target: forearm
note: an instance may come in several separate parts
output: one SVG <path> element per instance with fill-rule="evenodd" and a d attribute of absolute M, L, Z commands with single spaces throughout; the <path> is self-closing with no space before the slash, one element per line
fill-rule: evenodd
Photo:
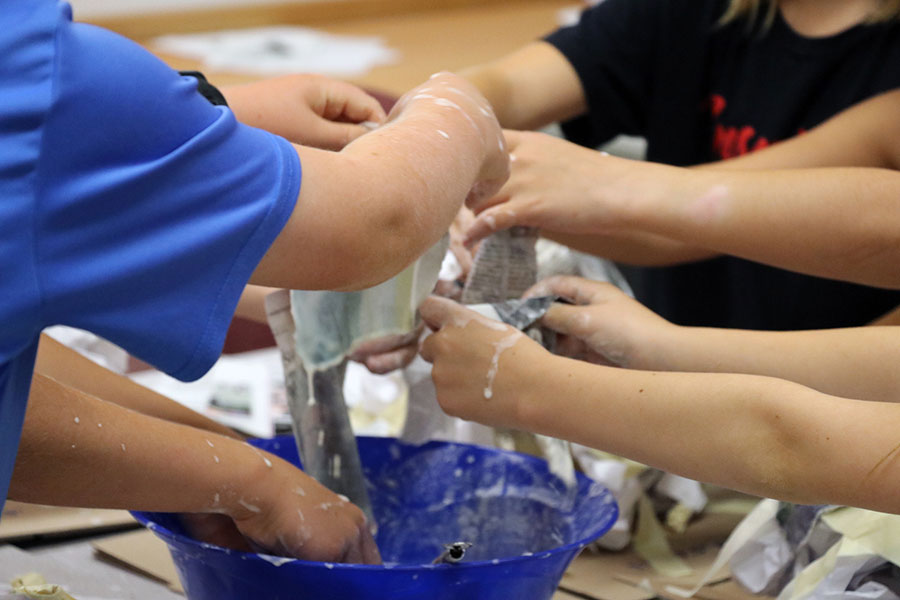
<path fill-rule="evenodd" d="M 123 376 L 113 373 L 46 335 L 42 334 L 35 369 L 36 373 L 56 380 L 61 383 L 90 395 L 146 415 L 202 429 L 230 437 L 241 438 L 234 431 L 172 400 L 138 384 Z"/>
<path fill-rule="evenodd" d="M 569 119 L 585 112 L 587 107 L 585 97 L 577 74 L 566 58 L 552 45 L 543 41 L 530 44 L 515 52 L 494 61 L 467 69 L 459 73 L 475 85 L 491 104 L 501 125 L 508 129 L 528 130 L 540 128 L 555 122 Z M 554 90 L 549 95 L 546 90 Z"/>
<path fill-rule="evenodd" d="M 35 375 L 10 490 L 10 498 L 30 502 L 65 505 L 177 512 L 219 512 L 254 500 L 240 497 L 240 490 L 251 489 L 267 468 L 262 458 L 243 442 L 208 432 L 142 415 L 117 405 L 102 401 L 41 375 Z"/>
<path fill-rule="evenodd" d="M 619 370 L 555 357 L 522 384 L 523 403 L 516 426 L 596 447 L 678 474 L 753 494 L 797 502 L 848 504 L 889 511 L 900 511 L 896 486 L 884 483 L 884 477 L 898 468 L 890 459 L 879 462 L 897 446 L 896 428 L 886 423 L 896 423 L 900 405 L 849 400 L 822 394 L 796 384 L 776 379 L 745 375 L 670 373 Z"/>
<path fill-rule="evenodd" d="M 442 237 L 458 212 L 479 172 L 483 158 L 481 132 L 451 107 L 443 111 L 405 116 L 354 141 L 338 154 L 297 146 L 304 174 L 299 200 L 289 222 L 255 273 L 252 281 L 256 284 L 297 289 L 360 289 L 380 283 L 401 271 Z"/>
<path fill-rule="evenodd" d="M 708 259 L 718 255 L 715 252 L 660 236 L 636 232 L 632 232 L 603 235 L 586 235 L 558 233 L 546 231 L 541 235 L 575 250 L 601 257 L 625 264 L 637 266 L 667 266 Z"/>
<path fill-rule="evenodd" d="M 235 316 L 250 320 L 259 323 L 264 324 L 268 324 L 265 306 L 265 298 L 277 289 L 262 286 L 252 285 L 247 285 L 242 294 L 235 312 Z"/>
<path fill-rule="evenodd" d="M 620 226 L 627 230 L 635 229 L 711 248 L 717 251 L 804 273 L 888 288 L 900 288 L 900 276 L 894 267 L 900 259 L 900 229 L 896 216 L 900 187 L 900 173 L 881 169 L 817 169 L 759 172 L 688 171 L 655 165 L 657 173 L 636 182 L 622 208 L 625 215 Z"/>
<path fill-rule="evenodd" d="M 650 359 L 645 368 L 671 371 L 737 373 L 771 376 L 793 381 L 825 393 L 843 397 L 889 402 L 899 402 L 900 376 L 896 366 L 900 361 L 900 336 L 895 328 L 882 327 L 782 332 L 677 327 L 656 337 Z"/>

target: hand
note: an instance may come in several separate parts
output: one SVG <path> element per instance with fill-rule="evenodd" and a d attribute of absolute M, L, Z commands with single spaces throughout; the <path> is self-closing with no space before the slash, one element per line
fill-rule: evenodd
<path fill-rule="evenodd" d="M 384 110 L 376 99 L 352 84 L 317 75 L 306 74 L 302 75 L 290 75 L 223 89 L 226 100 L 238 119 L 246 124 L 266 130 L 281 136 L 293 143 L 338 151 L 351 141 L 367 132 L 369 128 L 359 124 L 367 122 L 381 124 L 385 118 Z"/>
<path fill-rule="evenodd" d="M 243 495 L 237 492 L 227 509 L 241 533 L 262 551 L 270 554 L 316 561 L 376 564 L 381 562 L 377 547 L 369 530 L 365 516 L 359 508 L 333 493 L 298 469 L 277 457 L 260 452 L 272 466 L 263 466 L 250 490 Z"/>
<path fill-rule="evenodd" d="M 666 366 L 665 354 L 661 349 L 668 346 L 680 329 L 643 306 L 609 283 L 597 282 L 570 276 L 556 276 L 538 283 L 525 293 L 526 297 L 555 295 L 570 301 L 575 305 L 554 304 L 541 320 L 542 325 L 558 333 L 556 353 L 598 364 L 641 369 L 665 370 Z"/>
<path fill-rule="evenodd" d="M 503 133 L 490 105 L 481 93 L 466 79 L 448 72 L 442 72 L 434 75 L 426 82 L 404 94 L 391 111 L 388 120 L 399 118 L 408 111 L 426 107 L 430 110 L 439 109 L 445 114 L 458 114 L 464 118 L 467 127 L 474 128 L 481 145 L 481 170 L 466 200 L 467 205 L 477 204 L 494 195 L 502 186 L 509 176 L 509 158 Z"/>
<path fill-rule="evenodd" d="M 452 301 L 443 298 L 431 297 L 422 304 L 420 311 L 427 325 L 436 332 L 425 339 L 421 347 L 421 357 L 433 364 L 432 376 L 437 392 L 437 399 L 443 410 L 448 414 L 492 426 L 521 428 L 520 404 L 531 384 L 531 376 L 539 365 L 545 364 L 550 355 L 538 344 L 514 328 L 486 318 Z"/>
<path fill-rule="evenodd" d="M 471 245 L 497 231 L 518 225 L 536 227 L 557 233 L 590 234 L 614 231 L 623 226 L 623 213 L 647 178 L 659 177 L 660 165 L 612 157 L 546 134 L 505 130 L 505 135 L 510 149 L 511 171 L 509 180 L 495 196 L 470 205 L 477 217 L 466 234 L 466 245 Z"/>
<path fill-rule="evenodd" d="M 409 334 L 388 336 L 364 342 L 355 347 L 349 358 L 366 366 L 370 372 L 377 374 L 386 374 L 409 365 L 418 353 L 418 340 L 424 327 L 420 326 Z"/>

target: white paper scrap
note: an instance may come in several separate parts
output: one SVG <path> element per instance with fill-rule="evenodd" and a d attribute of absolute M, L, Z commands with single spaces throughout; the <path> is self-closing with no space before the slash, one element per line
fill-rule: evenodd
<path fill-rule="evenodd" d="M 377 66 L 396 63 L 400 53 L 386 45 L 381 38 L 373 37 L 334 35 L 308 28 L 287 26 L 278 26 L 181 35 L 169 35 L 156 38 L 152 44 L 155 50 L 200 60 L 210 70 L 229 71 L 268 75 L 303 72 L 325 74 L 340 77 L 361 76 Z"/>

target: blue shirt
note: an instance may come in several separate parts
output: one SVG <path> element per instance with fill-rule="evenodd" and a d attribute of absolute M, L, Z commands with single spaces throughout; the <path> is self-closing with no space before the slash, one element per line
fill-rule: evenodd
<path fill-rule="evenodd" d="M 102 29 L 71 22 L 70 6 L 50 0 L 20 0 L 5 4 L 0 31 L 0 509 L 7 495 L 41 329 L 59 323 L 92 331 L 176 377 L 189 381 L 202 375 L 218 357 L 238 298 L 251 273 L 290 216 L 300 188 L 300 164 L 295 150 L 282 138 L 237 123 L 229 109 L 210 105 L 197 91 L 194 78 L 182 77 L 134 43 Z"/>

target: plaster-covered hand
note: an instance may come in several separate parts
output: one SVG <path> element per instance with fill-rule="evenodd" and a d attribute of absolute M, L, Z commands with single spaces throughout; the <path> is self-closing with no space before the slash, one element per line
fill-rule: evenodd
<path fill-rule="evenodd" d="M 509 158 L 503 133 L 490 105 L 477 88 L 464 78 L 449 72 L 442 72 L 432 75 L 430 79 L 403 95 L 394 106 L 388 117 L 388 121 L 400 119 L 413 104 L 426 103 L 443 111 L 457 111 L 461 112 L 481 142 L 481 170 L 466 199 L 466 205 L 471 206 L 479 204 L 497 193 L 509 177 Z M 439 131 L 437 135 L 448 136 L 447 132 Z"/>
<path fill-rule="evenodd" d="M 318 561 L 377 564 L 381 562 L 377 547 L 369 530 L 365 516 L 359 508 L 333 493 L 295 467 L 273 455 L 260 453 L 260 459 L 265 458 L 272 467 L 260 471 L 249 492 L 235 496 L 225 511 L 233 518 L 241 533 L 259 550 L 271 554 Z"/>
<path fill-rule="evenodd" d="M 616 233 L 625 226 L 624 217 L 631 200 L 640 189 L 635 183 L 674 174 L 677 170 L 668 172 L 664 166 L 613 157 L 543 133 L 505 130 L 505 134 L 509 147 L 511 163 L 511 177 L 497 195 L 470 206 L 478 216 L 467 233 L 467 244 L 472 244 L 496 231 L 518 225 L 536 227 L 551 232 L 574 234 Z"/>
<path fill-rule="evenodd" d="M 279 77 L 222 89 L 230 107 L 241 122 L 278 134 L 293 143 L 338 151 L 352 140 L 369 131 L 361 122 L 382 123 L 386 116 L 378 100 L 353 84 L 314 74 L 300 74 Z"/>
<path fill-rule="evenodd" d="M 521 423 L 518 401 L 531 386 L 531 377 L 546 358 L 552 358 L 541 346 L 514 328 L 486 318 L 448 299 L 431 297 L 422 304 L 420 311 L 428 327 L 436 331 L 423 341 L 421 348 L 422 357 L 433 364 L 432 376 L 437 392 L 437 399 L 443 410 L 451 415 L 493 426 L 516 427 Z"/>
<path fill-rule="evenodd" d="M 658 316 L 611 284 L 570 276 L 555 276 L 538 283 L 526 292 L 526 296 L 557 295 L 573 304 L 554 303 L 541 321 L 542 325 L 559 333 L 555 350 L 559 354 L 599 364 L 641 369 L 667 369 L 667 348 L 677 347 L 677 337 L 681 328 Z"/>
<path fill-rule="evenodd" d="M 35 373 L 8 498 L 34 503 L 179 513 L 206 514 L 233 519 L 244 540 L 222 519 L 192 518 L 193 529 L 206 540 L 242 548 L 252 547 L 263 552 L 313 560 L 375 562 L 379 558 L 361 510 L 327 490 L 294 466 L 232 437 L 152 417 L 103 400 L 39 373 Z"/>

